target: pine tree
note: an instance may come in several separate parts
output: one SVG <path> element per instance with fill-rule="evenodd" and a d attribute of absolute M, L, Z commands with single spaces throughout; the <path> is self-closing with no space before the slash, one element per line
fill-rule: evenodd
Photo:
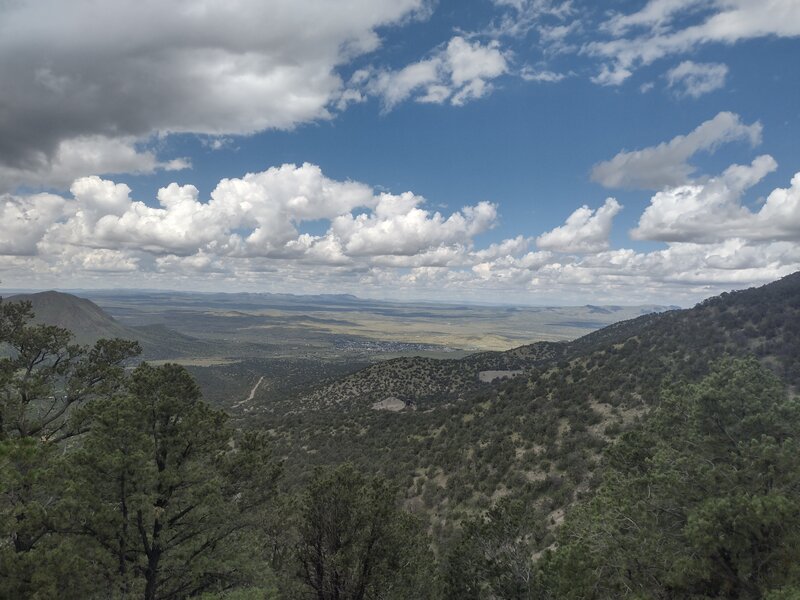
<path fill-rule="evenodd" d="M 56 530 L 62 495 L 63 474 L 61 466 L 68 441 L 85 430 L 85 408 L 94 400 L 110 397 L 123 383 L 125 362 L 139 353 L 139 343 L 120 340 L 100 340 L 91 348 L 72 344 L 72 334 L 63 328 L 30 323 L 34 316 L 29 302 L 5 303 L 0 300 L 0 528 L 0 596 L 27 597 L 46 584 L 38 579 L 43 571 L 40 567 L 49 561 L 54 550 L 51 539 Z M 59 569 L 50 569 L 51 575 Z"/>
<path fill-rule="evenodd" d="M 271 458 L 264 436 L 249 434 L 237 439 L 223 412 L 214 410 L 201 400 L 197 386 L 184 368 L 173 364 L 154 367 L 144 363 L 131 374 L 127 394 L 98 405 L 82 448 L 75 454 L 71 474 L 74 481 L 72 523 L 81 524 L 77 533 L 86 535 L 90 545 L 102 550 L 106 585 L 122 597 L 139 596 L 147 600 L 179 598 L 250 583 L 258 579 L 260 548 L 254 535 L 260 531 L 264 511 L 274 495 L 274 486 L 281 470 Z"/>

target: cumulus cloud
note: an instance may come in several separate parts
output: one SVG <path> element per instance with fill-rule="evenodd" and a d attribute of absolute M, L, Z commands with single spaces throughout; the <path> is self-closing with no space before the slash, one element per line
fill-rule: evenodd
<path fill-rule="evenodd" d="M 666 189 L 656 194 L 641 217 L 638 226 L 631 233 L 635 239 L 667 241 L 686 241 L 702 243 L 715 243 L 731 238 L 755 241 L 800 241 L 800 172 L 793 177 L 788 188 L 777 188 L 770 193 L 759 210 L 754 211 L 742 204 L 742 197 L 745 192 L 778 167 L 772 156 L 764 155 L 756 158 L 750 165 L 735 165 L 730 167 L 721 175 L 701 184 L 695 184 Z"/>
<path fill-rule="evenodd" d="M 371 214 L 342 215 L 333 220 L 331 230 L 334 235 L 342 241 L 346 253 L 351 256 L 380 255 L 415 255 L 433 246 L 462 242 L 490 228 L 496 220 L 496 206 L 484 201 L 473 207 L 467 207 L 447 218 L 437 212 L 433 214 L 419 207 L 423 199 L 408 192 L 399 196 L 383 194 Z"/>
<path fill-rule="evenodd" d="M 381 70 L 365 83 L 368 93 L 379 96 L 387 110 L 412 97 L 415 101 L 440 104 L 446 102 L 458 106 L 488 94 L 492 89 L 492 81 L 508 72 L 507 57 L 496 40 L 488 43 L 471 42 L 460 36 L 455 36 L 441 49 L 434 53 L 431 57 L 409 65 L 399 70 Z"/>
<path fill-rule="evenodd" d="M 619 85 L 629 77 L 635 69 L 665 57 L 689 52 L 703 45 L 715 43 L 731 44 L 745 40 L 763 37 L 800 37 L 800 5 L 794 0 L 766 0 L 758 2 L 747 0 L 650 0 L 644 7 L 632 13 L 615 13 L 600 27 L 612 35 L 612 40 L 591 41 L 583 47 L 584 52 L 607 61 L 594 81 L 609 85 Z M 701 20 L 688 26 L 686 16 L 698 16 Z"/>
<path fill-rule="evenodd" d="M 216 253 L 261 256 L 292 253 L 294 248 L 286 245 L 298 238 L 297 226 L 304 221 L 333 218 L 358 207 L 374 207 L 377 203 L 370 187 L 356 182 L 338 182 L 325 177 L 316 165 L 305 164 L 301 166 L 285 165 L 235 179 L 223 179 L 214 190 L 208 202 L 201 202 L 197 189 L 191 185 L 180 186 L 174 183 L 157 191 L 158 207 L 130 199 L 130 188 L 95 176 L 78 179 L 70 188 L 73 198 L 70 218 L 53 224 L 43 239 L 43 243 L 98 247 L 124 247 L 160 254 L 190 255 L 202 250 Z"/>
<path fill-rule="evenodd" d="M 111 285 L 197 289 L 238 289 L 319 292 L 338 290 L 368 295 L 404 294 L 414 297 L 454 297 L 534 303 L 663 301 L 663 297 L 690 302 L 726 288 L 768 281 L 800 268 L 800 172 L 785 187 L 772 190 L 757 210 L 743 204 L 744 195 L 776 167 L 770 156 L 760 156 L 748 165 L 733 165 L 717 177 L 662 190 L 653 196 L 632 237 L 665 243 L 665 248 L 647 251 L 608 247 L 612 221 L 622 207 L 611 198 L 598 208 L 580 207 L 559 227 L 533 238 L 522 234 L 479 246 L 478 240 L 498 222 L 499 206 L 485 201 L 446 214 L 428 208 L 425 199 L 413 193 L 379 193 L 365 183 L 327 178 L 316 165 L 285 165 L 221 181 L 206 199 L 192 185 L 171 184 L 159 190 L 155 203 L 138 201 L 129 186 L 95 176 L 76 179 L 69 194 L 0 195 L 0 277 L 4 284 L 45 287 L 62 285 L 66 277 L 74 286 L 107 287 Z"/>
<path fill-rule="evenodd" d="M 490 244 L 487 248 L 475 252 L 475 257 L 480 260 L 491 260 L 502 257 L 512 256 L 516 256 L 526 252 L 530 244 L 530 240 L 521 235 L 515 237 L 501 241 L 503 242 Z"/>
<path fill-rule="evenodd" d="M 747 141 L 754 146 L 761 142 L 762 127 L 759 121 L 746 126 L 738 115 L 730 112 L 720 112 L 714 118 L 704 122 L 687 135 L 680 135 L 667 142 L 655 146 L 633 151 L 622 151 L 609 161 L 601 162 L 594 166 L 591 172 L 591 178 L 605 187 L 615 188 L 659 189 L 665 186 L 679 185 L 687 182 L 695 169 L 687 160 L 700 151 L 713 152 L 721 145 L 742 140 Z"/>
<path fill-rule="evenodd" d="M 486 261 L 475 264 L 472 268 L 472 272 L 483 282 L 492 281 L 506 285 L 527 287 L 542 269 L 552 263 L 557 264 L 550 251 L 539 251 L 537 252 L 529 252 L 519 257 L 511 255 L 498 256 Z"/>
<path fill-rule="evenodd" d="M 623 207 L 613 198 L 608 198 L 602 207 L 594 210 L 585 205 L 573 212 L 567 219 L 565 224 L 541 235 L 536 240 L 537 246 L 542 249 L 565 253 L 595 253 L 609 248 L 609 237 L 614 218 Z"/>
<path fill-rule="evenodd" d="M 0 255 L 11 255 L 20 256 L 36 254 L 36 246 L 50 226 L 64 216 L 67 202 L 64 198 L 51 194 L 39 194 L 28 196 L 14 196 L 8 194 L 0 196 Z"/>
<path fill-rule="evenodd" d="M 333 265 L 355 265 L 358 259 L 382 258 L 383 264 L 411 265 L 440 264 L 466 256 L 472 245 L 472 238 L 494 226 L 497 216 L 496 205 L 484 201 L 446 216 L 424 209 L 425 199 L 410 192 L 397 195 L 387 193 L 375 194 L 371 187 L 359 182 L 338 181 L 325 177 L 318 166 L 309 164 L 286 165 L 219 182 L 207 201 L 201 200 L 195 186 L 171 184 L 157 191 L 157 207 L 132 198 L 130 187 L 94 176 L 80 178 L 70 187 L 71 199 L 52 194 L 0 197 L 0 254 L 15 256 L 76 257 L 89 270 L 134 265 L 141 260 L 161 270 L 179 267 L 201 271 L 224 269 L 219 261 L 271 259 Z M 303 222 L 329 221 L 329 230 L 320 236 L 300 231 Z"/>
<path fill-rule="evenodd" d="M 630 289 L 637 285 L 665 285 L 684 286 L 692 284 L 707 286 L 717 284 L 733 285 L 772 280 L 797 270 L 800 258 L 797 245 L 779 242 L 763 244 L 748 243 L 744 240 L 732 238 L 721 243 L 713 244 L 679 243 L 669 244 L 666 249 L 640 253 L 629 249 L 613 250 L 586 258 L 581 262 L 568 266 L 567 270 L 579 277 L 596 279 L 604 276 L 606 282 Z M 751 258 L 746 262 L 739 261 L 746 253 Z"/>
<path fill-rule="evenodd" d="M 38 2 L 0 2 L 0 80 L 15 84 L 0 86 L 0 104 L 5 118 L 0 119 L 0 187 L 8 189 L 18 184 L 55 185 L 80 175 L 119 172 L 147 172 L 169 166 L 146 150 L 137 150 L 131 140 L 146 140 L 155 133 L 188 132 L 213 135 L 248 134 L 272 128 L 289 129 L 301 123 L 328 118 L 344 87 L 336 69 L 381 44 L 375 28 L 400 22 L 423 8 L 424 0 L 343 0 L 339 2 L 278 0 L 207 3 L 106 0 L 102 2 L 45 0 Z"/>
<path fill-rule="evenodd" d="M 725 64 L 715 63 L 696 63 L 692 61 L 684 61 L 668 71 L 666 75 L 669 87 L 676 89 L 680 95 L 696 98 L 713 91 L 724 87 L 729 68 Z"/>

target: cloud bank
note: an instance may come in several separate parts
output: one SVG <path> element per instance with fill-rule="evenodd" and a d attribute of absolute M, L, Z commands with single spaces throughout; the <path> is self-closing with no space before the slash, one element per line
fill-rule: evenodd
<path fill-rule="evenodd" d="M 586 205 L 567 215 L 564 224 L 534 237 L 523 235 L 487 244 L 479 242 L 502 218 L 499 204 L 483 201 L 446 214 L 429 208 L 426 200 L 410 191 L 398 194 L 378 192 L 365 183 L 330 179 L 315 164 L 283 165 L 219 182 L 208 198 L 201 198 L 196 187 L 173 183 L 159 190 L 154 204 L 135 199 L 129 186 L 95 176 L 76 179 L 68 194 L 0 195 L 0 278 L 8 285 L 53 287 L 64 281 L 89 287 L 123 286 L 208 289 L 305 291 L 312 292 L 339 290 L 369 295 L 407 295 L 432 298 L 455 297 L 523 302 L 607 301 L 628 303 L 687 299 L 691 301 L 728 286 L 771 280 L 800 268 L 800 172 L 784 187 L 775 188 L 757 211 L 742 204 L 745 193 L 776 168 L 775 160 L 764 154 L 747 165 L 734 165 L 703 182 L 667 187 L 654 194 L 631 235 L 635 239 L 665 243 L 664 249 L 645 251 L 612 247 L 613 221 L 623 207 L 612 197 L 595 209 Z"/>

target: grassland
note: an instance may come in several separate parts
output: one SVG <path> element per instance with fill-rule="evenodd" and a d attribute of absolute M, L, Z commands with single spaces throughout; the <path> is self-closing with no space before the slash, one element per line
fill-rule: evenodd
<path fill-rule="evenodd" d="M 557 341 L 570 340 L 615 322 L 664 309 L 658 306 L 625 306 L 525 307 L 422 303 L 397 303 L 358 299 L 351 296 L 300 296 L 261 294 L 106 293 L 94 292 L 89 297 L 123 324 L 133 326 L 162 324 L 183 334 L 206 340 L 274 346 L 268 354 L 287 356 L 358 352 L 404 355 L 430 352 L 504 350 L 538 341 Z"/>

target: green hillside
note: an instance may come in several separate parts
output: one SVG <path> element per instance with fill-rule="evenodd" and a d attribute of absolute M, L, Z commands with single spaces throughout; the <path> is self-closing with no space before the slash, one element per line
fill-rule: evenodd
<path fill-rule="evenodd" d="M 800 380 L 800 272 L 767 286 L 718 296 L 689 309 L 639 317 L 566 343 L 538 343 L 501 353 L 480 353 L 458 360 L 396 359 L 335 378 L 336 368 L 315 371 L 324 381 L 309 392 L 302 372 L 315 367 L 288 360 L 279 374 L 287 387 L 271 389 L 266 403 L 260 389 L 273 381 L 247 381 L 249 395 L 229 403 L 235 419 L 201 400 L 200 388 L 186 369 L 176 364 L 143 364 L 132 370 L 132 344 L 101 342 L 90 350 L 68 347 L 69 332 L 25 325 L 27 316 L 17 303 L 0 303 L 0 338 L 13 352 L 0 359 L 0 596 L 25 598 L 198 597 L 207 600 L 307 597 L 316 580 L 341 592 L 323 598 L 597 600 L 609 598 L 786 600 L 800 591 L 800 440 L 800 403 L 795 392 Z M 248 380 L 251 366 L 236 363 L 230 377 Z"/>
<path fill-rule="evenodd" d="M 567 344 L 538 343 L 504 353 L 485 353 L 460 360 L 400 359 L 375 365 L 294 400 L 261 407 L 263 425 L 268 428 L 281 454 L 286 457 L 289 485 L 300 484 L 312 466 L 351 461 L 364 471 L 382 474 L 402 482 L 407 508 L 427 515 L 440 542 L 445 542 L 458 528 L 458 522 L 487 509 L 503 497 L 518 498 L 552 525 L 561 521 L 565 508 L 588 491 L 605 447 L 622 432 L 637 426 L 649 407 L 658 402 L 663 386 L 698 380 L 707 373 L 712 362 L 725 355 L 755 356 L 791 385 L 800 384 L 800 273 L 769 285 L 715 297 L 689 309 L 645 316 L 608 327 Z M 492 369 L 521 369 L 525 372 L 513 379 L 482 383 L 477 373 Z M 400 398 L 410 406 L 398 412 L 373 409 L 373 404 L 388 397 Z M 552 542 L 549 534 L 541 536 L 541 548 Z"/>

